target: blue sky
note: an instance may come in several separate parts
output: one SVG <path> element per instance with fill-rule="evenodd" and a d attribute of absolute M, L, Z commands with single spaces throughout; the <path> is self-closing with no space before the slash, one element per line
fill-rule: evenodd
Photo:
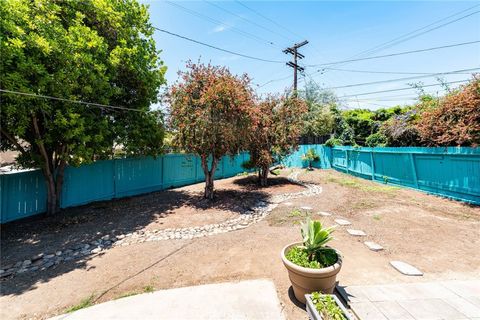
<path fill-rule="evenodd" d="M 300 62 L 306 66 L 343 60 L 459 12 L 480 4 L 476 2 L 457 1 L 453 2 L 439 1 L 420 2 L 406 1 L 399 2 L 387 1 L 368 2 L 326 1 L 241 1 L 255 12 L 234 1 L 209 2 L 205 1 L 164 1 L 142 0 L 141 2 L 149 5 L 152 24 L 157 27 L 229 50 L 269 60 L 287 61 L 291 58 L 281 50 L 305 39 L 311 42 L 300 50 L 306 57 Z M 178 79 L 177 71 L 184 69 L 187 59 L 226 66 L 235 74 L 248 73 L 253 80 L 254 87 L 261 94 L 282 92 L 292 85 L 293 71 L 283 63 L 269 63 L 247 59 L 198 45 L 157 31 L 155 37 L 157 47 L 163 51 L 161 56 L 168 68 L 166 77 L 169 86 Z M 379 59 L 366 60 L 331 66 L 331 68 L 361 71 L 382 71 L 424 73 L 437 73 L 465 69 L 480 68 L 480 42 L 476 44 L 426 52 Z M 372 54 L 374 56 L 480 40 L 480 12 L 458 21 Z M 434 76 L 420 79 L 335 89 L 335 93 L 340 97 L 348 95 L 344 100 L 344 107 L 376 109 L 385 106 L 409 103 L 416 95 L 415 89 L 409 90 L 354 96 L 358 94 L 409 87 L 408 83 L 421 81 L 425 84 L 438 83 Z M 327 88 L 407 77 L 417 75 L 352 72 L 334 70 L 319 71 L 323 67 L 306 67 L 306 77 Z M 480 10 L 478 6 L 432 26 L 437 26 Z M 468 74 L 443 75 L 444 81 L 455 81 L 470 78 Z M 441 86 L 425 88 L 429 93 L 442 94 Z M 300 75 L 299 88 L 303 88 L 304 80 Z"/>

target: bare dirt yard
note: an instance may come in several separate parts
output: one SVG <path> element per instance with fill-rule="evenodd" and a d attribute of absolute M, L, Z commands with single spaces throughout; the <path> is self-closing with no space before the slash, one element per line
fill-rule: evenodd
<path fill-rule="evenodd" d="M 327 225 L 335 224 L 334 219 L 343 218 L 353 223 L 348 227 L 338 227 L 331 245 L 341 251 L 344 257 L 343 267 L 338 277 L 339 285 L 379 284 L 454 279 L 471 279 L 480 277 L 480 208 L 407 189 L 397 188 L 357 178 L 331 170 L 300 171 L 298 179 L 321 186 L 322 193 L 283 201 L 263 220 L 244 229 L 194 239 L 153 241 L 110 248 L 101 254 L 61 263 L 44 271 L 28 272 L 1 280 L 0 319 L 42 319 L 65 312 L 69 308 L 81 304 L 98 303 L 141 292 L 201 284 L 262 278 L 271 279 L 275 284 L 287 319 L 307 319 L 305 311 L 293 300 L 288 277 L 280 259 L 280 251 L 286 244 L 300 240 L 299 223 L 308 214 L 323 221 Z M 63 250 L 76 243 L 87 241 L 105 233 L 122 234 L 142 230 L 188 227 L 219 223 L 243 214 L 247 208 L 259 200 L 267 201 L 275 194 L 299 192 L 305 188 L 284 179 L 292 170 L 284 170 L 281 176 L 272 178 L 270 188 L 255 188 L 253 176 L 226 179 L 216 182 L 217 198 L 212 204 L 201 200 L 203 184 L 196 185 L 130 198 L 98 203 L 66 210 L 54 217 L 32 219 L 2 226 L 1 251 L 1 266 L 16 262 L 42 252 L 47 253 Z M 423 277 L 408 277 L 399 273 L 388 264 L 392 260 L 401 260 L 412 264 L 425 273 Z M 386 248 L 379 252 L 372 252 L 362 243 L 368 240 L 374 241 Z M 366 232 L 366 237 L 353 237 L 346 232 L 346 228 L 360 229 Z M 327 217 L 319 216 L 320 211 L 332 213 Z M 311 206 L 314 210 L 302 210 L 302 206 Z"/>

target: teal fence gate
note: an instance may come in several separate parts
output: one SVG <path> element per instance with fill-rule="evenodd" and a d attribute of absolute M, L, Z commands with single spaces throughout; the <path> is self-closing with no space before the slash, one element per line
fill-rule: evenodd
<path fill-rule="evenodd" d="M 301 145 L 298 150 L 284 159 L 283 164 L 289 167 L 305 167 L 309 164 L 300 158 L 308 149 L 313 148 L 319 156 L 320 160 L 312 164 L 318 168 L 331 168 L 364 178 L 385 183 L 399 185 L 422 190 L 427 192 L 480 205 L 480 149 L 472 148 L 379 148 L 326 147 L 321 145 Z M 199 158 L 193 155 L 177 154 L 168 154 L 154 158 L 135 158 L 100 161 L 76 168 L 71 166 L 66 169 L 64 186 L 61 202 L 63 208 L 85 204 L 95 201 L 124 197 L 191 184 L 203 181 L 204 177 Z M 39 170 L 27 171 L 0 175 L 0 224 L 45 212 L 46 208 L 46 190 L 43 176 Z M 246 152 L 233 157 L 224 157 L 218 166 L 215 175 L 216 179 L 230 177 L 244 171 L 240 165 L 249 158 Z"/>

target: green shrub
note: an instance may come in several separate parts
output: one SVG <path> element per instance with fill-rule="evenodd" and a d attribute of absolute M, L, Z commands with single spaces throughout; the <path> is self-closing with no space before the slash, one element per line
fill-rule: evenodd
<path fill-rule="evenodd" d="M 368 136 L 366 140 L 366 145 L 370 147 L 385 147 L 387 143 L 387 137 L 383 134 L 378 132 Z"/>
<path fill-rule="evenodd" d="M 325 146 L 326 146 L 330 147 L 339 146 L 343 144 L 342 140 L 341 140 L 337 138 L 330 138 L 325 142 Z"/>

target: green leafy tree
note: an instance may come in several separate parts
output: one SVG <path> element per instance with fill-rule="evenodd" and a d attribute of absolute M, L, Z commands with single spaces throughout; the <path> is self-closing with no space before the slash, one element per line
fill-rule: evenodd
<path fill-rule="evenodd" d="M 186 152 L 197 154 L 201 159 L 202 166 L 205 176 L 205 188 L 204 199 L 214 199 L 214 173 L 221 158 L 226 155 L 234 155 L 245 148 L 247 143 L 247 133 L 250 128 L 253 105 L 253 94 L 250 87 L 250 80 L 246 74 L 240 77 L 232 75 L 228 69 L 211 65 L 195 64 L 188 62 L 186 71 L 181 73 L 181 79 L 171 89 L 169 96 L 171 126 L 174 131 L 174 144 Z"/>
<path fill-rule="evenodd" d="M 251 127 L 248 132 L 249 142 L 247 147 L 250 153 L 250 159 L 244 166 L 246 169 L 257 168 L 259 172 L 259 182 L 261 186 L 266 186 L 268 181 L 268 175 L 270 166 L 275 162 L 277 162 L 297 148 L 301 130 L 302 116 L 307 108 L 305 102 L 301 99 L 294 96 L 288 97 L 276 97 L 270 96 L 257 104 L 252 115 Z"/>
<path fill-rule="evenodd" d="M 337 97 L 332 92 L 321 89 L 318 85 L 313 82 L 308 82 L 305 87 L 305 90 L 300 92 L 300 97 L 303 98 L 306 103 L 308 109 L 303 118 L 302 136 L 324 136 L 332 133 L 334 124 L 334 117 L 329 107 L 337 105 Z"/>
<path fill-rule="evenodd" d="M 163 135 L 162 115 L 158 112 L 149 112 L 150 104 L 156 102 L 159 86 L 164 83 L 164 68 L 156 49 L 146 7 L 133 0 L 115 1 L 93 0 L 71 1 L 29 0 L 3 0 L 0 7 L 1 51 L 1 89 L 56 97 L 72 100 L 126 107 L 135 111 L 98 107 L 56 100 L 10 94 L 1 94 L 1 150 L 17 150 L 20 154 L 16 162 L 22 167 L 40 167 L 45 177 L 48 193 L 47 213 L 52 214 L 59 210 L 65 166 L 71 165 L 75 166 L 112 156 L 115 146 L 121 147 L 127 155 L 140 154 L 158 154 L 161 150 Z"/>

